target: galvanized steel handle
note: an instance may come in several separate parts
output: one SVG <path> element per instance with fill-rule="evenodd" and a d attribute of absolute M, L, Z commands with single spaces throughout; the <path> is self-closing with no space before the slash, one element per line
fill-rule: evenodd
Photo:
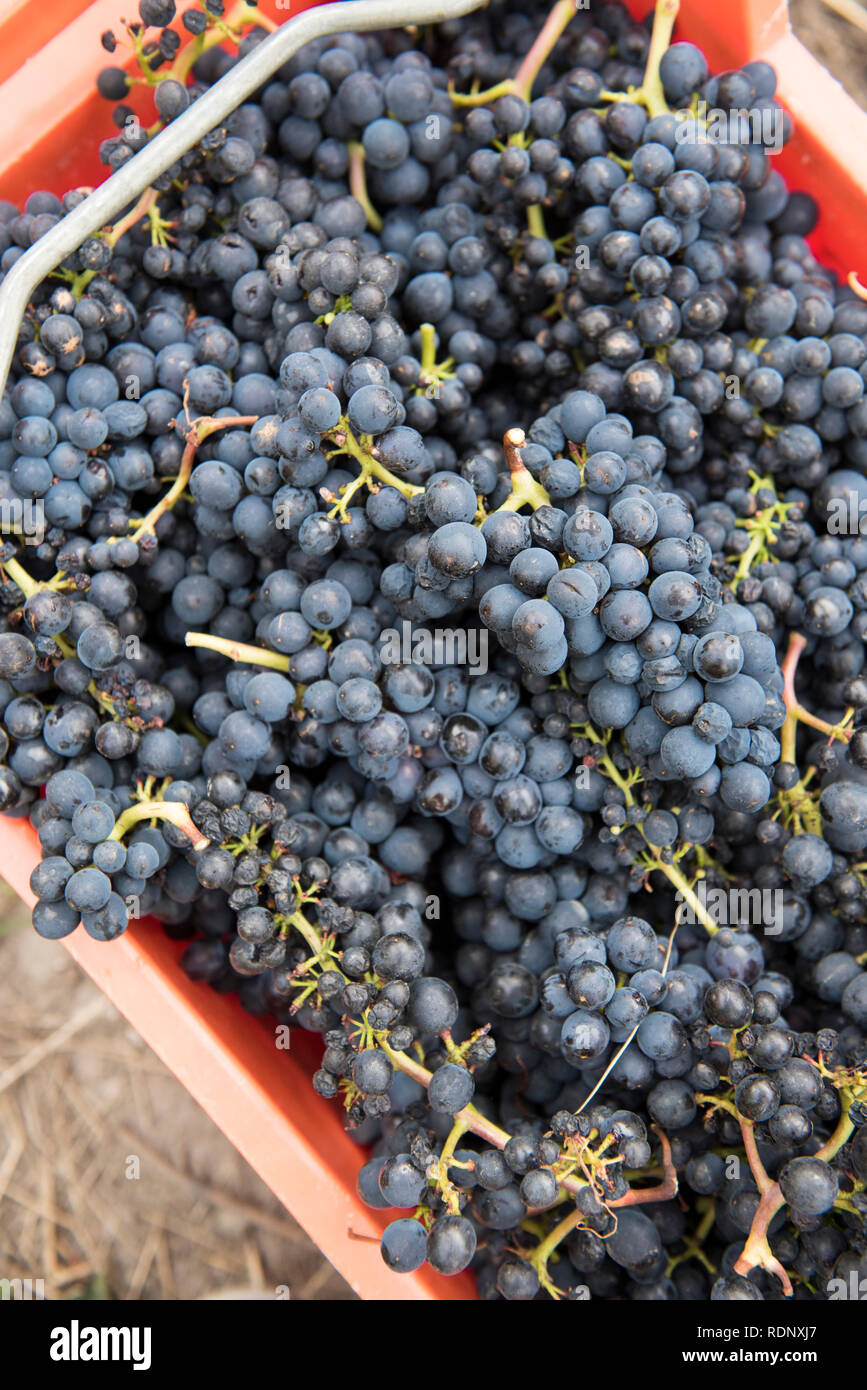
<path fill-rule="evenodd" d="M 5 386 L 26 306 L 35 288 L 64 260 L 138 198 L 152 182 L 248 98 L 304 45 L 325 35 L 438 22 L 465 15 L 480 7 L 486 0 L 345 0 L 318 6 L 286 21 L 279 29 L 268 36 L 141 150 L 24 253 L 7 273 L 0 287 L 0 395 Z"/>

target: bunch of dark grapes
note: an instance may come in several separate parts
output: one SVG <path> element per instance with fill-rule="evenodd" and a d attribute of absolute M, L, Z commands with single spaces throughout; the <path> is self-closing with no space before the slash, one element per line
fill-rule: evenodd
<path fill-rule="evenodd" d="M 575 11 L 501 0 L 428 33 L 347 34 L 314 41 L 163 176 L 115 226 L 88 240 L 33 295 L 0 411 L 0 810 L 35 826 L 43 855 L 32 876 L 36 932 L 55 940 L 79 928 L 107 943 L 149 916 L 183 942 L 187 975 L 323 1040 L 314 1090 L 339 1104 L 367 1156 L 357 1180 L 362 1201 L 391 1212 L 381 1251 L 390 1270 L 473 1271 L 484 1298 L 833 1299 L 867 1268 L 867 918 L 863 905 L 867 842 L 867 544 L 856 523 L 867 500 L 867 303 L 812 256 L 815 201 L 788 189 L 771 158 L 791 133 L 767 63 L 712 75 L 697 47 L 671 40 L 672 0 L 637 24 L 618 0 Z M 190 6 L 141 0 L 138 21 L 102 38 L 114 61 L 98 78 L 118 131 L 100 146 L 106 167 L 117 170 L 266 34 L 253 4 Z M 0 275 L 83 197 L 79 190 L 0 206 Z M 128 106 L 127 47 L 154 95 L 154 123 Z"/>

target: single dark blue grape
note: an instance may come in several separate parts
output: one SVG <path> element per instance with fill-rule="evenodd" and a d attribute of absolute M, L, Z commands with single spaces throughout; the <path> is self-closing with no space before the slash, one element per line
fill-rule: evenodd
<path fill-rule="evenodd" d="M 438 1217 L 429 1231 L 427 1243 L 427 1261 L 435 1271 L 444 1275 L 453 1275 L 461 1272 L 469 1266 L 475 1253 L 477 1240 L 474 1228 L 466 1218 L 458 1215 L 447 1215 Z"/>
<path fill-rule="evenodd" d="M 598 589 L 591 576 L 585 571 L 577 567 L 559 572 L 549 583 L 546 593 L 547 600 L 566 618 L 572 619 L 583 617 L 592 612 L 599 598 Z"/>
<path fill-rule="evenodd" d="M 399 402 L 392 392 L 385 386 L 368 385 L 361 387 L 350 397 L 347 410 L 349 422 L 353 429 L 362 434 L 380 435 L 399 422 Z"/>
<path fill-rule="evenodd" d="M 696 579 L 691 575 L 676 571 L 669 571 L 657 576 L 652 582 L 648 591 L 648 598 L 655 614 L 664 620 L 681 621 L 695 613 L 700 605 L 702 597 L 701 589 Z"/>
<path fill-rule="evenodd" d="M 513 615 L 511 627 L 516 640 L 535 651 L 545 651 L 555 646 L 563 636 L 565 624 L 562 615 L 550 604 L 538 599 L 531 599 L 521 604 Z"/>
<path fill-rule="evenodd" d="M 700 777 L 710 769 L 714 762 L 715 752 L 712 745 L 698 737 L 691 727 L 682 726 L 667 733 L 662 740 L 659 755 L 666 770 L 678 777 L 689 779 Z"/>
<path fill-rule="evenodd" d="M 552 1171 L 546 1168 L 536 1168 L 525 1174 L 519 1188 L 522 1199 L 528 1206 L 537 1209 L 544 1209 L 552 1206 L 556 1202 L 558 1193 L 558 1185 L 557 1180 Z"/>
<path fill-rule="evenodd" d="M 799 1157 L 790 1160 L 783 1169 L 779 1178 L 780 1187 L 786 1200 L 795 1211 L 802 1212 L 808 1217 L 815 1217 L 830 1209 L 836 1200 L 839 1184 L 836 1172 L 819 1158 Z"/>
<path fill-rule="evenodd" d="M 445 982 L 433 976 L 412 982 L 409 1009 L 410 1017 L 420 1032 L 437 1034 L 452 1027 L 457 1016 L 458 1006 L 456 997 L 452 988 Z"/>
<path fill-rule="evenodd" d="M 635 546 L 644 546 L 650 543 L 657 533 L 659 524 L 658 515 L 652 503 L 647 498 L 632 496 L 615 499 L 609 510 L 609 520 L 616 540 Z"/>
<path fill-rule="evenodd" d="M 782 864 L 790 876 L 797 879 L 810 886 L 823 882 L 832 871 L 833 857 L 831 849 L 821 837 L 813 834 L 801 833 L 793 836 L 785 846 L 782 856 Z"/>
<path fill-rule="evenodd" d="M 33 925 L 38 935 L 49 940 L 58 940 L 68 935 L 77 928 L 82 917 L 78 909 L 72 907 L 64 901 L 40 901 L 35 904 L 32 915 Z"/>
<path fill-rule="evenodd" d="M 692 729 L 700 739 L 714 745 L 722 742 L 728 737 L 732 730 L 732 718 L 728 710 L 715 701 L 709 701 L 702 704 L 696 711 L 692 719 Z"/>
<path fill-rule="evenodd" d="M 134 841 L 128 846 L 126 860 L 126 871 L 134 877 L 146 879 L 152 876 L 160 866 L 160 857 L 155 847 L 146 841 Z"/>
<path fill-rule="evenodd" d="M 378 714 L 382 705 L 382 698 L 378 687 L 370 680 L 360 677 L 355 677 L 343 683 L 337 690 L 336 703 L 338 714 L 354 722 L 367 722 Z"/>
<path fill-rule="evenodd" d="M 426 1184 L 425 1176 L 412 1163 L 408 1152 L 388 1159 L 382 1168 L 379 1178 L 379 1185 L 383 1198 L 389 1206 L 408 1208 L 415 1207 Z"/>
<path fill-rule="evenodd" d="M 45 788 L 45 799 L 58 815 L 70 819 L 78 806 L 94 800 L 96 793 L 92 782 L 82 773 L 72 769 L 62 769 L 49 778 Z"/>
<path fill-rule="evenodd" d="M 33 871 L 30 877 L 30 887 L 40 900 L 53 903 L 63 901 L 65 886 L 73 872 L 71 865 L 64 857 L 50 856 L 41 861 Z"/>
<path fill-rule="evenodd" d="M 309 586 L 301 595 L 300 606 L 302 616 L 313 628 L 329 630 L 337 627 L 347 619 L 352 607 L 352 598 L 344 584 L 337 580 L 318 580 Z"/>
<path fill-rule="evenodd" d="M 66 884 L 64 891 L 67 903 L 79 912 L 98 911 L 107 904 L 111 891 L 111 882 L 105 874 L 94 868 L 82 868 L 73 874 Z"/>
<path fill-rule="evenodd" d="M 565 1057 L 576 1064 L 580 1065 L 601 1055 L 608 1045 L 610 1034 L 608 1026 L 601 1015 L 579 1008 L 564 1021 L 561 1032 L 561 1046 Z"/>
<path fill-rule="evenodd" d="M 657 946 L 656 933 L 647 921 L 638 917 L 625 917 L 615 922 L 609 930 L 606 943 L 609 960 L 618 969 L 631 973 L 649 966 L 655 961 Z"/>
<path fill-rule="evenodd" d="M 764 954 L 760 942 L 747 931 L 735 930 L 729 927 L 722 927 L 710 940 L 706 949 L 706 966 L 716 980 L 737 981 L 750 986 L 760 977 L 764 966 Z"/>
<path fill-rule="evenodd" d="M 316 433 L 323 434 L 336 427 L 341 415 L 340 399 L 333 392 L 324 387 L 314 387 L 305 392 L 299 400 L 297 409 L 300 419 L 307 428 Z"/>
<path fill-rule="evenodd" d="M 94 866 L 109 875 L 118 873 L 125 868 L 127 854 L 126 848 L 120 841 L 107 839 L 93 846 L 92 858 Z"/>
<path fill-rule="evenodd" d="M 399 168 L 410 154 L 410 137 L 402 124 L 398 120 L 382 117 L 373 121 L 366 127 L 362 139 L 366 160 L 375 168 L 387 170 Z"/>
<path fill-rule="evenodd" d="M 599 607 L 599 621 L 606 634 L 618 642 L 632 642 L 649 626 L 653 616 L 653 611 L 647 597 L 641 592 L 631 589 L 617 589 L 606 594 Z"/>
<path fill-rule="evenodd" d="M 567 521 L 563 533 L 563 543 L 568 554 L 578 561 L 601 560 L 609 550 L 614 539 L 611 521 L 600 513 L 587 508 L 577 510 Z"/>
<path fill-rule="evenodd" d="M 756 812 L 768 803 L 771 793 L 771 784 L 766 774 L 761 768 L 749 763 L 740 762 L 735 765 L 723 768 L 720 786 L 720 797 L 731 810 L 745 812 Z"/>
<path fill-rule="evenodd" d="M 78 806 L 72 815 L 72 826 L 74 834 L 89 843 L 96 844 L 108 838 L 115 826 L 115 813 L 106 802 L 95 800 Z"/>
<path fill-rule="evenodd" d="M 637 714 L 640 703 L 640 697 L 636 687 L 623 685 L 605 678 L 596 682 L 590 690 L 588 698 L 588 708 L 591 719 L 597 726 L 613 728 L 625 728 Z"/>
<path fill-rule="evenodd" d="M 371 1047 L 360 1052 L 355 1056 L 352 1066 L 352 1077 L 355 1084 L 364 1094 L 383 1095 L 389 1088 L 393 1079 L 393 1067 L 387 1056 L 379 1049 Z M 385 1193 L 384 1185 L 381 1180 L 381 1184 Z"/>
<path fill-rule="evenodd" d="M 544 806 L 534 822 L 534 830 L 541 844 L 547 849 L 559 855 L 570 855 L 582 844 L 585 834 L 585 823 L 579 812 L 570 806 Z"/>
<path fill-rule="evenodd" d="M 647 968 L 636 972 L 629 978 L 629 983 L 632 988 L 638 990 L 646 999 L 651 1009 L 665 1000 L 667 988 L 666 977 L 658 970 L 654 968 Z"/>
<path fill-rule="evenodd" d="M 99 941 L 110 941 L 115 939 L 125 931 L 128 925 L 129 917 L 126 905 L 118 893 L 112 891 L 103 906 L 99 909 L 82 911 L 82 924 L 88 935 Z"/>
<path fill-rule="evenodd" d="M 428 551 L 428 555 L 431 565 L 443 575 L 455 579 L 466 578 L 480 570 L 484 564 L 487 554 L 487 547 L 484 535 L 474 526 L 459 520 L 442 525 L 431 538 Z"/>
<path fill-rule="evenodd" d="M 451 1063 L 447 1063 L 434 1072 L 428 1087 L 428 1102 L 433 1110 L 447 1114 L 455 1114 L 472 1100 L 475 1088 L 471 1074 L 463 1067 Z"/>
<path fill-rule="evenodd" d="M 510 567 L 510 579 L 525 593 L 532 597 L 538 597 L 544 594 L 550 589 L 550 585 L 560 573 L 557 559 L 551 552 L 538 547 L 534 547 L 515 558 Z"/>
<path fill-rule="evenodd" d="M 427 1231 L 420 1222 L 411 1218 L 402 1218 L 390 1223 L 386 1228 L 381 1238 L 380 1246 L 383 1259 L 388 1268 L 398 1273 L 410 1273 L 419 1268 L 425 1263 L 427 1251 Z"/>
<path fill-rule="evenodd" d="M 295 687 L 286 677 L 277 672 L 262 672 L 252 677 L 246 685 L 244 691 L 244 705 L 249 713 L 268 723 L 276 723 L 286 718 L 295 703 Z"/>
<path fill-rule="evenodd" d="M 611 970 L 601 962 L 586 960 L 578 964 L 571 966 L 566 977 L 566 986 L 569 998 L 573 1003 L 583 1009 L 596 1010 L 604 1008 L 616 991 L 616 980 Z"/>
<path fill-rule="evenodd" d="M 427 481 L 424 497 L 425 512 L 433 525 L 439 527 L 453 521 L 472 522 L 475 516 L 478 504 L 475 492 L 469 483 L 459 475 L 452 473 L 436 473 Z"/>
<path fill-rule="evenodd" d="M 682 1024 L 674 1015 L 663 1011 L 650 1012 L 639 1025 L 636 1040 L 641 1051 L 653 1061 L 668 1061 L 678 1056 L 686 1045 L 687 1036 Z"/>

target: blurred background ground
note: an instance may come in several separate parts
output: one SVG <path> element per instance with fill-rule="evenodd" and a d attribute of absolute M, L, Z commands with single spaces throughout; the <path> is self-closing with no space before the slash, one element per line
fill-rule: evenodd
<path fill-rule="evenodd" d="M 142 1300 L 241 1297 L 287 1289 L 292 1300 L 352 1299 L 351 1290 L 202 1110 L 58 944 L 40 941 L 28 928 L 28 913 L 0 882 L 0 1278 L 43 1278 L 46 1298 Z M 799 37 L 862 106 L 867 106 L 867 7 L 862 30 L 820 0 L 791 0 L 792 25 Z"/>
<path fill-rule="evenodd" d="M 43 1279 L 47 1299 L 183 1300 L 216 1297 L 283 1296 L 295 1301 L 353 1298 L 351 1290 L 224 1136 L 59 944 L 39 940 L 29 927 L 29 912 L 0 884 L 0 1278 Z"/>
<path fill-rule="evenodd" d="M 796 34 L 817 59 L 827 67 L 860 105 L 867 108 L 867 8 L 856 0 L 835 0 L 846 10 L 859 17 L 862 27 L 843 16 L 823 0 L 788 0 L 792 25 Z"/>

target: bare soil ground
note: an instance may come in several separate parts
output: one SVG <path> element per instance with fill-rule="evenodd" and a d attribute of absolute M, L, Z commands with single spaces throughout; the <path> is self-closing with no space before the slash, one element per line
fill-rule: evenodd
<path fill-rule="evenodd" d="M 27 913 L 0 883 L 0 1278 L 43 1279 L 47 1299 L 149 1300 L 289 1295 L 292 1300 L 342 1300 L 355 1295 L 186 1091 L 59 946 L 39 941 L 27 928 Z M 790 0 L 794 31 L 862 106 L 867 107 L 867 34 L 830 10 L 822 0 Z"/>
<path fill-rule="evenodd" d="M 827 67 L 856 101 L 863 107 L 867 107 L 867 7 L 861 5 L 866 27 L 862 29 L 835 12 L 822 0 L 789 0 L 790 15 L 794 31 L 807 48 Z"/>
<path fill-rule="evenodd" d="M 27 912 L 4 887 L 0 909 L 0 1278 L 42 1279 L 47 1299 L 181 1300 L 259 1295 L 300 1300 L 353 1298 L 351 1290 L 219 1130 L 59 945 L 42 941 L 30 930 Z"/>

